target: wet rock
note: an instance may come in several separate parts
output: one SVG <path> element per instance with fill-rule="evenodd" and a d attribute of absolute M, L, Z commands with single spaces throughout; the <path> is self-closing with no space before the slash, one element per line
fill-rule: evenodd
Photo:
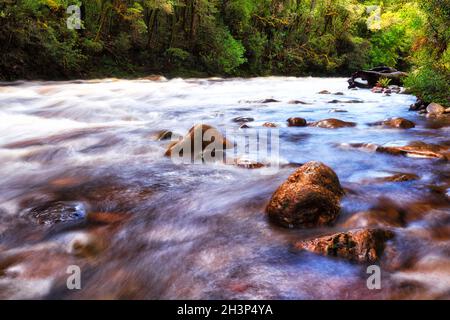
<path fill-rule="evenodd" d="M 265 99 L 258 102 L 261 103 L 266 104 L 269 103 L 277 103 L 281 101 L 275 99 L 269 98 L 271 99 Z"/>
<path fill-rule="evenodd" d="M 303 101 L 297 100 L 292 100 L 287 103 L 292 104 L 299 104 L 304 105 L 308 105 L 311 104 Z"/>
<path fill-rule="evenodd" d="M 217 147 L 212 149 L 212 155 L 220 157 L 219 153 L 223 153 L 225 149 L 229 149 L 233 148 L 233 144 L 226 139 L 218 130 L 211 126 L 202 124 L 193 126 L 184 138 L 177 142 L 171 143 L 166 151 L 165 155 L 169 157 L 176 153 L 182 156 L 185 150 L 191 150 L 191 157 L 202 157 L 206 148 L 212 144 Z M 199 146 L 195 148 L 197 143 Z"/>
<path fill-rule="evenodd" d="M 75 256 L 84 258 L 93 257 L 97 256 L 100 252 L 104 250 L 106 246 L 104 239 L 98 235 L 94 233 L 77 233 L 69 243 L 67 249 L 69 253 L 75 255 Z"/>
<path fill-rule="evenodd" d="M 398 173 L 393 175 L 385 177 L 382 177 L 374 179 L 375 182 L 406 182 L 410 181 L 419 180 L 420 178 L 418 175 L 410 173 Z"/>
<path fill-rule="evenodd" d="M 232 120 L 232 121 L 238 123 L 244 123 L 253 122 L 255 119 L 251 117 L 237 117 Z"/>
<path fill-rule="evenodd" d="M 337 128 L 354 127 L 358 124 L 352 122 L 348 122 L 337 119 L 326 119 L 316 122 L 312 123 L 311 126 L 323 128 L 333 129 Z"/>
<path fill-rule="evenodd" d="M 290 127 L 303 127 L 307 126 L 307 122 L 304 118 L 294 117 L 292 118 L 290 118 L 287 120 L 289 128 Z"/>
<path fill-rule="evenodd" d="M 383 93 L 384 89 L 381 87 L 374 87 L 371 89 L 372 93 Z"/>
<path fill-rule="evenodd" d="M 428 114 L 432 116 L 439 116 L 445 113 L 445 108 L 441 105 L 436 103 L 432 103 L 428 105 L 426 109 Z"/>
<path fill-rule="evenodd" d="M 71 202 L 51 202 L 33 208 L 27 211 L 26 215 L 30 217 L 34 220 L 39 224 L 44 225 L 51 225 L 59 223 L 71 221 L 84 219 L 86 215 L 86 211 L 85 207 L 83 203 Z"/>
<path fill-rule="evenodd" d="M 332 93 L 327 90 L 323 90 L 317 93 L 320 94 L 330 94 Z"/>
<path fill-rule="evenodd" d="M 347 113 L 348 111 L 344 109 L 334 108 L 332 109 L 330 109 L 329 112 L 332 113 Z"/>
<path fill-rule="evenodd" d="M 107 225 L 115 224 L 120 223 L 124 221 L 129 218 L 129 214 L 110 212 L 90 212 L 87 216 L 87 221 L 94 224 Z"/>
<path fill-rule="evenodd" d="M 359 212 L 352 215 L 343 225 L 343 227 L 352 229 L 359 228 L 371 228 L 394 227 L 404 227 L 405 225 L 403 212 L 391 207 L 389 208 L 375 209 L 367 211 Z"/>
<path fill-rule="evenodd" d="M 412 111 L 417 111 L 426 110 L 427 106 L 427 104 L 423 101 L 419 99 L 415 103 L 411 105 L 409 110 Z"/>
<path fill-rule="evenodd" d="M 301 167 L 282 184 L 273 195 L 266 209 L 268 215 L 270 220 L 281 226 L 290 228 L 299 227 L 312 227 L 332 224 L 337 217 L 340 211 L 340 200 L 344 194 L 338 178 L 334 171 L 327 166 L 319 162 L 309 162 Z"/>
<path fill-rule="evenodd" d="M 374 144 L 363 143 L 345 144 L 341 144 L 341 147 L 358 149 L 365 150 L 373 152 L 377 152 L 400 156 L 405 156 L 415 158 L 436 158 L 446 160 L 450 159 L 450 153 L 449 149 L 450 147 L 432 144 L 428 144 L 423 142 L 413 142 L 406 146 L 394 146 L 390 147 L 382 146 Z"/>
<path fill-rule="evenodd" d="M 391 118 L 393 119 L 389 119 L 382 121 L 374 123 L 371 125 L 377 126 L 381 126 L 393 128 L 404 129 L 410 129 L 415 127 L 415 123 L 406 119 L 402 118 Z"/>
<path fill-rule="evenodd" d="M 246 124 L 243 124 L 238 128 L 241 129 L 248 129 L 251 127 Z"/>
<path fill-rule="evenodd" d="M 338 92 L 334 93 L 334 95 L 342 96 L 345 94 L 342 92 Z"/>
<path fill-rule="evenodd" d="M 158 141 L 171 140 L 174 135 L 172 131 L 167 130 L 163 130 L 159 132 L 158 132 L 156 136 L 156 140 Z"/>
<path fill-rule="evenodd" d="M 400 94 L 404 94 L 409 95 L 413 94 L 411 90 L 407 88 L 401 87 L 399 93 Z"/>
<path fill-rule="evenodd" d="M 167 80 L 164 76 L 158 75 L 151 75 L 137 79 L 139 80 L 156 81 L 167 81 Z"/>
<path fill-rule="evenodd" d="M 310 240 L 302 241 L 295 244 L 295 248 L 308 251 L 322 255 L 341 258 L 360 263 L 374 263 L 378 261 L 384 252 L 386 242 L 394 237 L 393 232 L 381 229 L 363 229 L 359 230 L 354 230 L 322 237 Z"/>
<path fill-rule="evenodd" d="M 277 126 L 276 124 L 269 122 L 267 122 L 263 124 L 263 127 L 272 128 L 276 128 Z"/>
<path fill-rule="evenodd" d="M 394 147 L 383 147 L 381 146 L 377 148 L 376 152 L 386 153 L 394 155 L 400 155 L 417 158 L 430 158 L 449 159 L 450 155 L 448 151 L 449 147 L 432 144 L 429 144 L 421 142 L 413 142 L 406 146 Z"/>
<path fill-rule="evenodd" d="M 255 100 L 242 100 L 238 102 L 241 103 L 252 103 L 250 104 L 257 103 L 261 104 L 276 103 L 281 102 L 281 101 L 271 98 L 267 98 L 269 99 Z"/>
<path fill-rule="evenodd" d="M 266 166 L 264 164 L 254 160 L 245 158 L 238 158 L 234 160 L 234 163 L 237 167 L 245 169 L 258 169 L 263 168 Z"/>
<path fill-rule="evenodd" d="M 56 162 L 60 162 L 62 159 L 70 157 L 72 151 L 70 148 L 62 147 L 56 147 L 50 146 L 52 147 L 45 147 L 29 152 L 21 157 L 23 161 L 30 162 L 37 162 L 45 164 L 55 163 Z"/>
<path fill-rule="evenodd" d="M 327 102 L 330 104 L 338 104 L 340 103 L 345 104 L 349 104 L 364 103 L 364 101 L 358 100 L 339 100 L 335 99 Z"/>

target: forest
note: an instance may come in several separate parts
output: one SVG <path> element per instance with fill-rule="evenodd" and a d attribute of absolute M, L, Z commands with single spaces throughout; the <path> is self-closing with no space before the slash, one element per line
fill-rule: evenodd
<path fill-rule="evenodd" d="M 131 78 L 152 73 L 160 73 L 170 77 L 235 76 L 242 77 L 276 75 L 302 76 L 315 75 L 347 75 L 355 70 L 383 65 L 410 72 L 406 85 L 418 96 L 428 101 L 449 105 L 450 60 L 449 38 L 450 0 L 200 0 L 1 0 L 0 5 L 0 80 L 31 79 L 57 79 L 111 77 Z M 79 29 L 67 28 L 67 21 L 71 14 L 66 9 L 71 5 L 80 6 L 81 24 Z"/>

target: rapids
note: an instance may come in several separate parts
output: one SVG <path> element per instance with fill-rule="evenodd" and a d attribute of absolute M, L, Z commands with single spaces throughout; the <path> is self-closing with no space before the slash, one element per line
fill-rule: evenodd
<path fill-rule="evenodd" d="M 91 81 L 4 83 L 0 85 L 0 299 L 82 298 L 95 299 L 388 299 L 450 298 L 450 165 L 446 161 L 400 157 L 344 148 L 349 143 L 373 143 L 381 145 L 404 145 L 414 141 L 450 146 L 449 127 L 407 110 L 416 97 L 402 94 L 383 95 L 364 90 L 348 90 L 345 78 L 284 78 L 272 77 L 248 79 L 178 79 L 157 81 L 108 79 Z M 251 117 L 256 120 L 249 125 L 257 127 L 267 122 L 279 124 L 280 170 L 265 173 L 265 169 L 250 170 L 222 164 L 176 165 L 163 155 L 169 142 L 156 139 L 159 131 L 168 129 L 183 136 L 196 123 L 206 123 L 222 131 L 240 126 L 231 120 L 237 117 Z M 342 213 L 334 227 L 309 230 L 285 230 L 267 222 L 264 209 L 273 192 L 299 165 L 311 160 L 320 160 L 335 170 L 347 192 L 342 204 Z M 396 210 L 404 216 L 402 224 L 394 227 L 396 234 L 393 257 L 383 273 L 381 290 L 369 291 L 366 286 L 366 267 L 342 260 L 291 250 L 294 241 L 346 229 L 347 220 L 369 209 Z M 332 130 L 312 127 L 288 128 L 285 120 L 291 117 L 304 117 L 308 122 L 334 118 L 357 123 L 357 127 Z M 416 123 L 416 128 L 408 130 L 387 129 L 367 125 L 391 117 L 403 117 Z M 66 288 L 67 268 L 76 264 L 82 269 L 82 290 L 71 291 Z M 395 173 L 414 173 L 421 179 L 405 182 L 368 182 Z M 60 207 L 67 213 L 55 224 L 45 218 Z M 324 89 L 341 95 L 317 94 Z M 300 100 L 309 104 L 288 104 L 292 100 Z M 264 99 L 275 99 L 280 102 L 264 103 Z M 337 107 L 348 112 L 330 112 Z M 362 103 L 343 103 L 352 100 Z"/>

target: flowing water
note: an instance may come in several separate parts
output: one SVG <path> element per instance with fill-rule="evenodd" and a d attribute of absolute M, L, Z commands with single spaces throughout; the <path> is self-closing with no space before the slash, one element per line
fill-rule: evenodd
<path fill-rule="evenodd" d="M 186 299 L 369 299 L 450 298 L 450 206 L 449 201 L 450 165 L 444 160 L 401 157 L 345 148 L 348 143 L 375 143 L 381 145 L 405 145 L 413 140 L 450 146 L 449 130 L 447 124 L 407 111 L 415 97 L 401 94 L 386 96 L 365 90 L 348 90 L 345 78 L 256 78 L 252 79 L 176 79 L 168 81 L 114 80 L 63 82 L 19 82 L 0 85 L 0 298 Z M 222 131 L 240 126 L 231 120 L 239 116 L 255 118 L 252 126 L 257 127 L 268 121 L 279 124 L 280 152 L 277 159 L 281 164 L 279 171 L 269 173 L 262 169 L 251 170 L 223 164 L 188 165 L 174 163 L 164 155 L 169 142 L 156 139 L 160 130 L 170 130 L 183 136 L 196 123 L 207 123 Z M 267 220 L 264 209 L 273 192 L 299 165 L 311 160 L 322 161 L 335 170 L 347 192 L 340 217 L 333 227 L 305 230 L 289 230 L 276 227 Z M 292 244 L 300 240 L 344 230 L 367 209 L 401 214 L 401 223 L 388 226 L 396 233 L 382 262 L 382 290 L 367 290 L 366 266 L 294 250 Z M 287 128 L 286 119 L 295 116 L 312 121 L 334 118 L 358 123 L 355 128 L 325 129 L 312 127 Z M 416 128 L 408 130 L 387 129 L 367 125 L 391 117 L 403 117 L 416 122 Z M 78 265 L 82 272 L 82 290 L 67 290 L 67 267 Z M 419 176 L 418 180 L 403 182 L 381 182 L 375 179 L 395 173 L 411 173 Z M 345 95 L 316 94 L 324 89 Z M 309 104 L 288 104 L 292 100 L 301 100 Z M 329 112 L 336 107 L 349 112 Z M 354 99 L 363 103 L 342 103 Z M 270 97 L 280 102 L 262 101 Z"/>

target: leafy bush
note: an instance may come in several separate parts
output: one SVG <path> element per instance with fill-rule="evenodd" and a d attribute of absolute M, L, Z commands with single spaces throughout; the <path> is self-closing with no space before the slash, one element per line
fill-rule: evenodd
<path fill-rule="evenodd" d="M 413 94 L 428 102 L 434 102 L 449 106 L 450 106 L 450 75 L 448 71 L 435 69 L 432 65 L 426 65 L 417 69 L 409 75 L 405 82 L 405 86 L 409 88 Z"/>
<path fill-rule="evenodd" d="M 390 84 L 392 81 L 391 79 L 385 77 L 381 77 L 377 83 L 377 85 L 378 87 L 387 88 Z"/>
<path fill-rule="evenodd" d="M 203 60 L 207 69 L 214 73 L 225 74 L 230 74 L 234 71 L 241 65 L 246 62 L 246 58 L 244 57 L 245 49 L 241 42 L 233 38 L 229 31 L 225 29 L 219 29 L 215 35 L 213 41 L 213 48 L 216 49 L 212 52 L 203 52 Z"/>
<path fill-rule="evenodd" d="M 180 48 L 170 48 L 166 50 L 165 55 L 170 63 L 174 65 L 175 67 L 180 68 L 183 66 L 190 57 L 190 53 Z"/>

